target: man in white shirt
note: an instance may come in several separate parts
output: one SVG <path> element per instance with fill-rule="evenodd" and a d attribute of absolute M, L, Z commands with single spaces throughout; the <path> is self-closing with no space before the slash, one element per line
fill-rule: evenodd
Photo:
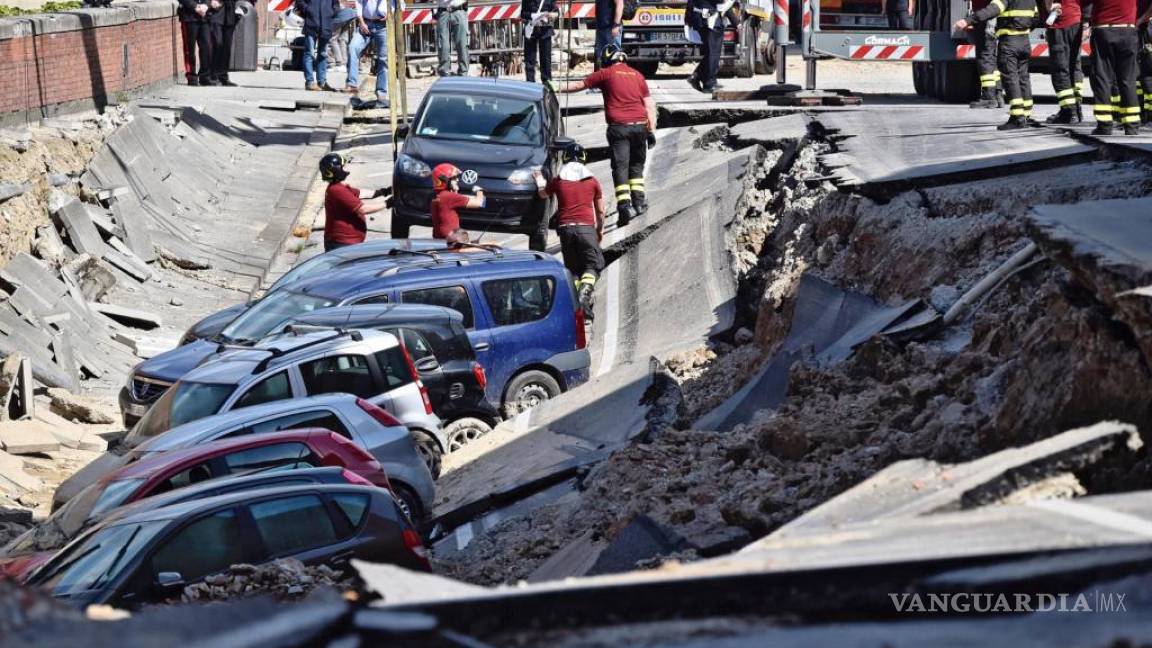
<path fill-rule="evenodd" d="M 466 0 L 437 0 L 436 19 L 436 28 L 439 66 L 438 71 L 441 76 L 451 76 L 450 56 L 452 43 L 455 43 L 457 54 L 457 76 L 464 76 L 468 75 L 469 56 L 468 9 Z"/>
<path fill-rule="evenodd" d="M 360 56 L 370 40 L 375 47 L 377 63 L 376 98 L 378 107 L 389 108 L 387 70 L 387 20 L 389 13 L 389 0 L 356 0 L 357 30 L 349 46 L 349 55 L 346 91 L 352 94 L 358 94 Z"/>

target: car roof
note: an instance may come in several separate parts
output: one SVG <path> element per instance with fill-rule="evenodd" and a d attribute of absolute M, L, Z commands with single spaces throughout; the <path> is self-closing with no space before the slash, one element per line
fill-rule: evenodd
<path fill-rule="evenodd" d="M 117 481 L 127 479 L 147 479 L 174 466 L 189 464 L 223 455 L 234 451 L 288 442 L 306 442 L 311 438 L 321 434 L 334 434 L 333 432 L 320 428 L 301 428 L 267 433 L 247 435 L 213 441 L 186 448 L 151 454 L 140 460 L 129 464 L 108 475 L 107 481 Z"/>
<path fill-rule="evenodd" d="M 452 251 L 438 253 L 436 259 L 425 255 L 398 255 L 358 264 L 298 280 L 287 286 L 283 290 L 334 300 L 404 285 L 422 285 L 467 277 L 476 277 L 488 274 L 504 274 L 522 270 L 526 273 L 540 267 L 545 272 L 560 272 L 564 267 L 559 260 L 547 253 L 516 250 L 503 250 L 498 253 L 484 252 L 462 252 Z"/>
<path fill-rule="evenodd" d="M 260 484 L 288 478 L 307 479 L 318 480 L 314 483 L 325 483 L 319 480 L 339 477 L 346 469 L 338 466 L 326 466 L 285 470 L 266 470 L 252 473 L 216 478 L 183 487 L 176 490 L 152 496 L 127 505 L 138 511 L 160 508 L 191 499 L 205 499 L 197 496 L 201 493 L 222 488 L 235 488 L 239 487 L 251 489 L 259 488 Z"/>
<path fill-rule="evenodd" d="M 360 243 L 341 247 L 317 256 L 324 256 L 333 257 L 343 260 L 349 260 L 382 254 L 386 254 L 393 249 L 419 250 L 438 249 L 444 247 L 444 241 L 436 239 L 391 239 L 383 238 L 366 240 Z"/>
<path fill-rule="evenodd" d="M 378 494 L 382 490 L 378 487 L 352 484 L 309 484 L 307 485 L 290 485 L 266 489 L 243 491 L 183 502 L 164 507 L 153 508 L 131 505 L 110 514 L 99 526 L 104 527 L 129 524 L 177 519 L 203 511 L 232 504 L 239 504 L 258 497 L 288 495 L 300 492 L 323 492 L 327 493 L 356 492 L 372 495 Z"/>
<path fill-rule="evenodd" d="M 542 99 L 544 95 L 544 85 L 506 78 L 486 77 L 453 77 L 438 79 L 428 90 L 428 95 L 440 93 L 455 92 L 466 94 L 476 94 L 511 97 L 534 101 Z"/>
<path fill-rule="evenodd" d="M 446 307 L 407 303 L 353 305 L 321 309 L 295 317 L 288 323 L 293 324 L 324 326 L 339 326 L 345 328 L 364 328 L 416 323 L 429 321 L 442 322 L 448 319 L 463 321 L 463 315 L 458 311 Z"/>
<path fill-rule="evenodd" d="M 183 377 L 180 381 L 225 384 L 241 384 L 246 377 L 264 372 L 262 369 L 272 369 L 290 365 L 302 359 L 337 348 L 362 342 L 377 342 L 390 347 L 400 344 L 394 335 L 380 331 L 370 329 L 355 332 L 361 339 L 355 339 L 352 332 L 346 335 L 335 330 L 310 332 L 289 336 L 279 335 L 262 339 L 249 348 L 230 349 L 206 360 Z"/>

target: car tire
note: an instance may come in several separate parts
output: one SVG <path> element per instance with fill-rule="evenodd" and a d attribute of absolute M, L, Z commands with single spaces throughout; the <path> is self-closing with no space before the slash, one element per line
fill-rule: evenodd
<path fill-rule="evenodd" d="M 393 482 L 392 489 L 401 510 L 404 514 L 408 516 L 410 522 L 417 526 L 424 521 L 425 515 L 423 505 L 419 498 L 411 488 L 404 484 Z"/>
<path fill-rule="evenodd" d="M 543 402 L 559 395 L 562 391 L 557 380 L 544 371 L 536 370 L 529 370 L 515 376 L 509 383 L 505 393 L 505 399 L 502 408 L 506 418 L 511 418 Z"/>
<path fill-rule="evenodd" d="M 390 234 L 392 239 L 405 239 L 410 237 L 410 224 L 397 214 L 393 212 L 390 228 Z"/>
<path fill-rule="evenodd" d="M 428 468 L 431 475 L 434 480 L 439 478 L 441 470 L 441 466 L 442 452 L 439 445 L 432 435 L 422 430 L 412 430 L 411 433 L 416 444 L 417 450 L 421 458 Z"/>
<path fill-rule="evenodd" d="M 448 445 L 447 452 L 452 453 L 491 431 L 492 427 L 487 423 L 480 419 L 472 417 L 465 417 L 451 422 L 443 429 Z"/>

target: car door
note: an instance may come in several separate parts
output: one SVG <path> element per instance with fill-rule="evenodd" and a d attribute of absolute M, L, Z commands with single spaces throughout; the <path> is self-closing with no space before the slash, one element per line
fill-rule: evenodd
<path fill-rule="evenodd" d="M 162 574 L 178 574 L 184 585 L 196 583 L 210 575 L 226 571 L 231 565 L 252 562 L 253 556 L 251 543 L 246 541 L 237 509 L 229 508 L 203 514 L 188 521 L 156 543 L 148 559 L 144 561 L 142 568 L 152 586 L 147 598 L 153 602 L 159 602 L 174 595 L 179 597 L 180 591 L 164 590 L 154 585 L 159 582 Z"/>
<path fill-rule="evenodd" d="M 475 352 L 477 360 L 488 371 L 489 383 L 486 393 L 489 401 L 499 405 L 503 381 L 493 391 L 497 376 L 493 373 L 496 359 L 492 349 L 491 336 L 488 329 L 490 325 L 484 309 L 477 300 L 475 289 L 471 280 L 463 279 L 447 285 L 405 290 L 401 294 L 401 301 L 408 303 L 417 303 L 442 306 L 456 310 L 464 316 L 463 324 Z"/>
<path fill-rule="evenodd" d="M 349 535 L 348 525 L 335 517 L 326 500 L 320 493 L 304 492 L 247 504 L 260 544 L 260 558 L 262 562 L 279 558 L 293 557 L 307 564 L 327 563 L 338 568 L 344 567 L 355 554 L 355 546 L 347 542 Z"/>
<path fill-rule="evenodd" d="M 440 361 L 435 354 L 432 346 L 428 339 L 420 332 L 414 329 L 405 327 L 400 327 L 387 330 L 399 338 L 408 352 L 419 377 L 427 389 L 434 409 L 438 414 L 448 399 L 448 384 Z"/>
<path fill-rule="evenodd" d="M 490 335 L 493 363 L 490 369 L 490 385 L 497 383 L 501 394 L 507 381 L 523 367 L 543 361 L 549 355 L 545 346 L 558 331 L 551 330 L 547 320 L 555 301 L 556 286 L 554 277 L 544 275 L 531 277 L 509 276 L 477 280 L 485 311 L 491 322 Z"/>
<path fill-rule="evenodd" d="M 370 356 L 358 353 L 337 353 L 300 363 L 299 370 L 306 396 L 336 393 L 348 393 L 367 400 L 374 399 L 386 390 L 372 364 Z"/>

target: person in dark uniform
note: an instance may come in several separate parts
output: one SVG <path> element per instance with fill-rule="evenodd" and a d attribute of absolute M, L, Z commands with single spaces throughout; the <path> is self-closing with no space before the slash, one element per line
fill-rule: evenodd
<path fill-rule="evenodd" d="M 364 202 L 363 198 L 379 198 L 387 192 L 383 188 L 367 194 L 345 182 L 349 174 L 345 168 L 342 156 L 336 153 L 328 153 L 319 162 L 319 169 L 323 180 L 328 183 L 325 195 L 325 214 L 324 247 L 325 252 L 363 242 L 366 237 L 368 215 L 382 211 L 386 208 L 386 202 L 382 200 L 370 203 Z"/>
<path fill-rule="evenodd" d="M 1138 89 L 1142 91 L 1142 123 L 1146 125 L 1152 124 L 1152 0 L 1139 0 L 1137 24 L 1139 39 L 1138 66 Z"/>
<path fill-rule="evenodd" d="M 644 173 L 648 147 L 655 144 L 656 106 L 643 75 L 625 63 L 626 55 L 619 47 L 609 44 L 603 51 L 600 69 L 580 81 L 569 82 L 559 87 L 558 92 L 575 92 L 586 89 L 599 88 L 602 94 L 608 126 L 606 135 L 611 155 L 611 164 L 617 204 L 617 228 L 626 226 L 633 217 L 644 213 L 647 209 Z"/>
<path fill-rule="evenodd" d="M 1049 45 L 1051 68 L 1051 78 L 1059 107 L 1058 112 L 1047 119 L 1047 123 L 1072 124 L 1083 120 L 1079 88 L 1082 77 L 1080 66 L 1080 55 L 1083 36 L 1083 27 L 1080 0 L 1054 0 L 1048 8 L 1050 13 L 1056 13 L 1057 17 L 1054 23 L 1046 29 L 1046 39 Z"/>
<path fill-rule="evenodd" d="M 211 85 L 213 62 L 211 40 L 210 8 L 206 0 L 179 0 L 178 13 L 182 29 L 184 71 L 188 85 Z"/>
<path fill-rule="evenodd" d="M 998 64 L 1009 105 L 1009 120 L 996 128 L 999 130 L 1014 130 L 1028 127 L 1033 105 L 1029 71 L 1031 52 L 1029 37 L 1033 22 L 1037 19 L 1038 10 L 1034 0 L 991 0 L 989 5 L 957 21 L 953 27 L 959 31 L 984 28 L 984 23 L 995 18 L 998 59 Z"/>
<path fill-rule="evenodd" d="M 1091 49 L 1092 73 L 1090 78 L 1094 99 L 1094 115 L 1097 123 L 1093 135 L 1110 135 L 1117 118 L 1121 123 L 1126 135 L 1138 135 L 1140 131 L 1140 108 L 1136 92 L 1137 60 L 1139 41 L 1135 25 L 1137 17 L 1136 0 L 1094 0 L 1091 21 Z M 1119 100 L 1114 107 L 1113 96 Z"/>
<path fill-rule="evenodd" d="M 882 0 L 882 12 L 886 15 L 889 29 L 898 30 L 909 31 L 913 30 L 913 23 L 912 18 L 915 8 L 915 0 Z"/>
<path fill-rule="evenodd" d="M 236 0 L 210 0 L 210 5 L 217 5 L 211 21 L 212 51 L 212 65 L 213 79 L 216 84 L 224 86 L 237 86 L 229 78 L 234 34 L 236 27 L 243 15 L 243 11 L 237 6 Z"/>
<path fill-rule="evenodd" d="M 712 0 L 689 0 L 685 10 L 685 23 L 699 34 L 701 42 L 701 59 L 688 80 L 689 84 L 699 92 L 711 93 L 718 89 L 717 79 L 723 43 L 724 25 L 724 13 L 727 7 Z"/>
<path fill-rule="evenodd" d="M 559 16 L 555 0 L 522 0 L 521 9 L 521 18 L 524 24 L 525 38 L 524 60 L 526 80 L 534 83 L 536 79 L 537 60 L 539 61 L 540 77 L 544 85 L 549 85 L 552 78 L 552 47 L 555 30 L 554 25 Z"/>
<path fill-rule="evenodd" d="M 1000 73 L 997 66 L 997 41 L 991 29 L 992 25 L 988 24 L 973 29 L 968 32 L 969 41 L 975 46 L 975 58 L 979 76 L 980 88 L 980 98 L 970 103 L 970 108 L 977 109 L 989 109 L 1002 108 L 1004 104 Z M 972 0 L 971 6 L 973 12 L 978 11 L 988 6 L 990 0 Z"/>

